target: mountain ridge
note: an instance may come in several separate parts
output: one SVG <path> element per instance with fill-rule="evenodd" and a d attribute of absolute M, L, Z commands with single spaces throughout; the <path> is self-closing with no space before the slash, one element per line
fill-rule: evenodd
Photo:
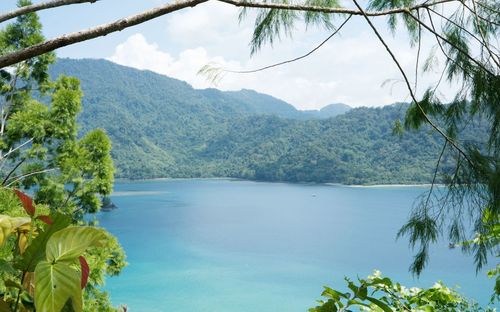
<path fill-rule="evenodd" d="M 313 118 L 296 115 L 294 106 L 275 98 L 249 90 L 223 92 L 215 89 L 198 90 L 181 81 L 148 71 L 141 71 L 102 60 L 80 60 L 60 59 L 49 69 L 53 78 L 62 73 L 78 77 L 84 92 L 83 111 L 79 117 L 82 132 L 97 128 L 104 128 L 113 141 L 113 156 L 119 178 L 161 178 L 228 177 L 270 181 L 307 182 L 326 182 L 350 184 L 413 183 L 429 183 L 441 144 L 440 138 L 435 134 L 428 135 L 425 131 L 405 133 L 403 137 L 392 135 L 394 122 L 404 117 L 405 103 L 377 108 L 354 108 L 330 118 Z M 446 168 L 448 155 L 441 161 Z"/>
<path fill-rule="evenodd" d="M 321 119 L 334 117 L 345 113 L 352 109 L 352 107 L 346 104 L 342 103 L 333 103 L 325 106 L 318 110 L 302 110 L 302 112 L 309 115 L 314 118 L 318 118 Z"/>

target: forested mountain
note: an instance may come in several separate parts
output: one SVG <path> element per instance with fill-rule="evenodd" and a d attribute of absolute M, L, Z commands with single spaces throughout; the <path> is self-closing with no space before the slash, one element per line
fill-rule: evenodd
<path fill-rule="evenodd" d="M 351 109 L 352 109 L 350 106 L 342 103 L 333 103 L 335 104 L 330 104 L 324 107 L 319 110 L 308 110 L 302 111 L 302 113 L 309 116 L 313 118 L 329 118 L 337 116 L 345 113 Z"/>
<path fill-rule="evenodd" d="M 100 127 L 107 131 L 113 142 L 113 153 L 118 177 L 135 178 L 174 177 L 232 177 L 273 181 L 357 183 L 408 183 L 429 182 L 442 143 L 439 137 L 422 132 L 405 134 L 401 137 L 392 134 L 393 123 L 404 115 L 405 109 L 402 104 L 376 108 L 355 108 L 336 104 L 319 111 L 299 111 L 284 101 L 249 90 L 225 92 L 214 89 L 196 90 L 184 82 L 147 71 L 132 69 L 102 60 L 79 60 L 61 59 L 50 69 L 53 76 L 62 73 L 80 78 L 84 94 L 83 111 L 79 119 L 84 130 Z"/>

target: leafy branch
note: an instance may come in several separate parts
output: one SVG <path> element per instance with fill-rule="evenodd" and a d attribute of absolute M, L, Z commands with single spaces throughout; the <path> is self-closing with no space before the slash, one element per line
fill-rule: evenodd
<path fill-rule="evenodd" d="M 164 15 L 183 9 L 196 6 L 210 0 L 184 0 L 167 4 L 105 24 L 76 32 L 62 35 L 53 39 L 47 40 L 41 43 L 0 56 L 0 68 L 7 67 L 20 62 L 69 45 L 99 37 L 137 25 Z M 344 8 L 319 6 L 299 4 L 291 4 L 268 2 L 258 2 L 235 0 L 216 0 L 223 2 L 239 7 L 286 10 L 332 14 L 363 15 L 363 12 L 368 16 L 385 16 L 403 13 L 450 2 L 456 2 L 459 0 L 441 0 L 429 2 L 428 1 L 409 7 L 398 8 L 381 11 L 367 12 Z"/>
<path fill-rule="evenodd" d="M 247 70 L 234 70 L 222 68 L 211 64 L 208 64 L 204 66 L 199 70 L 198 74 L 205 76 L 207 79 L 213 83 L 217 83 L 222 77 L 224 73 L 246 74 L 259 72 L 276 67 L 287 64 L 295 62 L 305 58 L 309 56 L 315 52 L 319 49 L 327 42 L 335 36 L 344 26 L 350 19 L 353 15 L 349 15 L 341 24 L 338 28 L 318 45 L 308 52 L 300 56 L 294 58 L 269 65 L 255 69 Z"/>

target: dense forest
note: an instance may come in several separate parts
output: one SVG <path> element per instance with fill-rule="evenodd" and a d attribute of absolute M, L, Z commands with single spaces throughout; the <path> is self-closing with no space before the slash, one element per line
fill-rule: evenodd
<path fill-rule="evenodd" d="M 352 184 L 402 183 L 428 183 L 432 178 L 436 161 L 443 143 L 441 138 L 431 131 L 405 132 L 401 135 L 393 134 L 395 121 L 404 119 L 407 104 L 396 104 L 379 108 L 351 108 L 342 104 L 330 105 L 319 111 L 300 111 L 284 101 L 249 90 L 225 92 L 214 89 L 196 90 L 184 82 L 147 71 L 132 69 L 103 60 L 82 60 L 60 59 L 49 70 L 53 76 L 63 73 L 80 79 L 84 94 L 83 111 L 79 118 L 84 131 L 95 128 L 104 128 L 113 141 L 113 156 L 117 169 L 117 176 L 123 178 L 146 178 L 229 177 L 271 181 L 312 182 L 326 182 Z M 471 127 L 466 127 L 463 134 L 471 140 L 481 140 L 487 134 L 477 122 Z M 444 166 L 452 161 L 444 159 Z"/>

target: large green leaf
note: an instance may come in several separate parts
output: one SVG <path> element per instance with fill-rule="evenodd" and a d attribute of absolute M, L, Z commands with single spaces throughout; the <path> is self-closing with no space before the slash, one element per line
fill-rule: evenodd
<path fill-rule="evenodd" d="M 72 226 L 59 231 L 52 236 L 47 243 L 46 250 L 46 257 L 49 262 L 69 262 L 75 262 L 79 256 L 83 254 L 87 248 L 101 246 L 103 241 L 107 238 L 103 230 L 95 227 L 82 227 Z"/>
<path fill-rule="evenodd" d="M 78 271 L 71 267 L 84 252 L 88 247 L 101 246 L 106 236 L 103 230 L 93 227 L 85 227 L 71 226 L 56 232 L 47 241 L 45 253 L 47 261 L 40 261 L 36 267 L 35 272 L 35 303 L 37 311 L 46 312 L 60 312 L 66 303 L 70 298 L 74 311 L 79 312 L 82 308 L 81 275 Z"/>
<path fill-rule="evenodd" d="M 45 248 L 48 241 L 51 236 L 58 231 L 68 226 L 71 222 L 71 218 L 65 214 L 56 213 L 51 216 L 52 224 L 46 226 L 44 231 L 39 234 L 32 242 L 28 247 L 24 253 L 22 258 L 18 261 L 16 263 L 15 267 L 23 271 L 32 272 L 34 271 L 36 266 L 39 261 L 44 260 L 45 256 Z"/>
<path fill-rule="evenodd" d="M 35 273 L 35 304 L 37 312 L 60 312 L 67 301 L 71 298 L 74 311 L 78 312 L 82 310 L 82 295 L 80 285 L 80 274 L 66 263 L 56 262 L 42 261 L 36 266 Z"/>

